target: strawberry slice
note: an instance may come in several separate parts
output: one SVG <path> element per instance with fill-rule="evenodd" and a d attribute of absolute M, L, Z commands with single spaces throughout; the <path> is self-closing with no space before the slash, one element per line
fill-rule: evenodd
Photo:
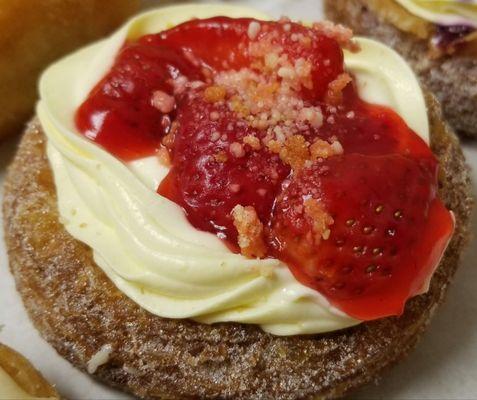
<path fill-rule="evenodd" d="M 407 299 L 422 292 L 439 261 L 453 230 L 453 218 L 436 196 L 437 164 L 434 158 L 414 159 L 400 155 L 372 156 L 351 154 L 340 157 L 335 157 L 306 169 L 293 180 L 279 198 L 275 208 L 272 228 L 275 250 L 278 257 L 288 263 L 296 278 L 304 284 L 321 292 L 334 305 L 349 315 L 358 319 L 367 320 L 401 314 Z M 312 200 L 322 208 L 320 214 L 307 213 L 306 204 Z M 328 221 L 329 231 L 315 229 L 323 225 L 323 220 Z"/>
<path fill-rule="evenodd" d="M 277 155 L 270 153 L 263 145 L 254 151 L 244 138 L 253 136 L 257 142 L 266 133 L 255 130 L 236 118 L 226 106 L 207 103 L 200 94 L 186 98 L 176 119 L 179 127 L 174 145 L 174 165 L 166 180 L 159 187 L 157 192 L 181 205 L 185 211 L 190 222 L 199 229 L 219 234 L 221 238 L 226 239 L 231 243 L 237 243 L 237 232 L 230 212 L 237 204 L 254 207 L 261 221 L 267 223 L 271 215 L 270 211 L 283 181 L 290 172 L 290 168 L 282 163 Z M 215 112 L 216 118 L 210 118 Z"/>
<path fill-rule="evenodd" d="M 183 58 L 182 52 L 164 45 L 152 47 L 141 42 L 125 44 L 118 56 L 112 70 L 98 83 L 89 96 L 88 100 L 81 105 L 76 114 L 76 123 L 79 129 L 85 136 L 101 145 L 107 150 L 122 159 L 128 161 L 152 155 L 159 147 L 161 138 L 166 132 L 164 124 L 163 114 L 151 104 L 152 94 L 157 90 L 172 93 L 172 89 L 168 83 L 170 79 L 181 74 L 186 75 L 192 79 L 202 79 L 201 70 Z"/>

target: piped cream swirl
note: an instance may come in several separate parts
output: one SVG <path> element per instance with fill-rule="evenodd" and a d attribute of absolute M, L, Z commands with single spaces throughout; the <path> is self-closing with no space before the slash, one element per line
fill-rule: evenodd
<path fill-rule="evenodd" d="M 159 9 L 136 17 L 110 38 L 80 51 L 55 64 L 46 71 L 40 82 L 41 99 L 37 111 L 43 128 L 48 138 L 48 156 L 54 173 L 60 216 L 69 234 L 92 247 L 95 261 L 122 292 L 151 313 L 168 318 L 191 318 L 203 323 L 232 322 L 258 324 L 266 331 L 278 335 L 312 334 L 345 328 L 360 323 L 333 308 L 323 296 L 299 283 L 283 263 L 275 259 L 253 260 L 231 253 L 216 236 L 196 230 L 188 223 L 180 207 L 157 194 L 155 190 L 168 171 L 153 156 L 126 165 L 78 133 L 74 121 L 74 113 L 93 87 L 109 70 L 119 49 L 126 40 L 132 40 L 149 33 L 156 33 L 196 17 L 205 18 L 220 15 L 269 19 L 255 10 L 223 5 L 193 5 Z M 362 51 L 356 54 L 346 53 L 346 65 L 356 76 L 361 95 L 367 100 L 393 107 L 426 141 L 429 134 L 427 115 L 424 99 L 416 78 L 403 59 L 390 49 L 374 41 L 359 39 Z"/>

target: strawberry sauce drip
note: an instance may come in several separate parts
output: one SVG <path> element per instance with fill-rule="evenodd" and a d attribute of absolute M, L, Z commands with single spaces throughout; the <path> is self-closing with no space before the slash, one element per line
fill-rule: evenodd
<path fill-rule="evenodd" d="M 453 219 L 437 196 L 438 163 L 429 148 L 393 110 L 362 101 L 351 79 L 344 69 L 340 39 L 317 27 L 308 28 L 289 22 L 258 22 L 253 20 L 219 17 L 206 20 L 194 20 L 158 34 L 145 36 L 123 46 L 110 72 L 100 81 L 77 111 L 76 122 L 80 132 L 125 162 L 167 151 L 171 161 L 171 170 L 158 189 L 158 193 L 181 205 L 193 227 L 216 234 L 234 251 L 244 250 L 234 211 L 236 205 L 252 209 L 261 230 L 261 247 L 267 250 L 259 257 L 275 257 L 285 262 L 299 281 L 323 294 L 332 304 L 351 316 L 364 320 L 402 314 L 406 300 L 423 291 L 439 260 L 453 231 Z M 268 112 L 253 112 L 270 98 L 274 101 Z M 317 142 L 333 153 L 314 153 L 313 147 Z"/>

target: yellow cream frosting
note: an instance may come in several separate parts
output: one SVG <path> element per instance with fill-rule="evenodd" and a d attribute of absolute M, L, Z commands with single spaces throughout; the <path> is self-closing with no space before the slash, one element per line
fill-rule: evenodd
<path fill-rule="evenodd" d="M 477 27 L 477 1 L 473 0 L 394 0 L 401 5 L 411 13 L 423 19 L 436 24 L 443 25 L 469 25 Z"/>
<path fill-rule="evenodd" d="M 195 17 L 204 18 L 220 15 L 235 17 L 251 17 L 266 20 L 267 16 L 250 9 L 226 5 L 186 5 L 159 9 L 140 15 L 132 20 L 110 38 L 80 51 L 50 67 L 40 81 L 41 98 L 37 111 L 48 140 L 48 156 L 54 173 L 60 214 L 65 227 L 72 236 L 90 246 L 96 262 L 122 292 L 151 313 L 168 318 L 191 318 L 200 322 L 211 323 L 232 321 L 259 325 L 266 331 L 276 335 L 311 334 L 341 329 L 360 323 L 335 309 L 319 293 L 300 284 L 283 263 L 276 259 L 251 260 L 230 252 L 216 236 L 197 230 L 190 225 L 180 207 L 156 193 L 156 188 L 169 170 L 152 157 L 125 164 L 79 134 L 76 129 L 73 116 L 92 88 L 110 68 L 117 52 L 124 42 L 151 33 L 156 33 Z M 356 54 L 345 52 L 347 68 L 356 75 L 360 93 L 366 100 L 390 106 L 397 111 L 416 132 L 428 141 L 429 131 L 425 101 L 415 75 L 399 55 L 383 45 L 367 39 L 358 39 L 363 51 Z"/>

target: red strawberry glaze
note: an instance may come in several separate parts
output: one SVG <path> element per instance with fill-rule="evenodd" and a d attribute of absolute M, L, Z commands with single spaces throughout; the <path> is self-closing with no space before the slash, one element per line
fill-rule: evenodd
<path fill-rule="evenodd" d="M 387 108 L 367 103 L 360 99 L 350 76 L 344 71 L 342 45 L 350 45 L 345 30 L 323 25 L 306 28 L 288 21 L 259 23 L 253 20 L 219 17 L 206 20 L 193 20 L 170 30 L 125 44 L 111 70 L 93 90 L 78 110 L 76 120 L 79 131 L 122 160 L 129 161 L 168 150 L 172 170 L 158 189 L 159 193 L 182 206 L 191 224 L 199 229 L 217 234 L 235 251 L 254 257 L 275 257 L 285 262 L 299 281 L 323 294 L 333 305 L 355 318 L 366 320 L 401 314 L 407 299 L 422 292 L 442 255 L 453 231 L 454 220 L 437 196 L 437 161 L 428 147 L 395 112 Z"/>

